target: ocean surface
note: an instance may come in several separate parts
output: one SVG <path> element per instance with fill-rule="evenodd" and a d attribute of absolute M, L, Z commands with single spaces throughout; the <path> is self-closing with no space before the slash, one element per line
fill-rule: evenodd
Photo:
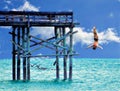
<path fill-rule="evenodd" d="M 40 58 L 34 58 L 36 59 L 31 59 L 31 80 L 29 81 L 12 81 L 12 70 L 11 72 L 12 66 L 11 67 L 12 60 L 10 59 L 1 59 L 0 62 L 0 91 L 120 91 L 120 59 L 86 59 L 82 58 L 82 59 L 79 58 L 73 59 L 73 77 L 72 81 L 68 80 L 64 81 L 63 78 L 63 61 L 61 57 L 60 62 L 60 79 L 58 80 L 54 79 L 56 78 L 56 73 L 55 66 L 53 66 L 53 64 L 55 60 L 54 58 L 44 58 L 38 59 Z M 67 66 L 69 66 L 69 60 L 66 62 L 68 62 Z M 22 60 L 21 62 L 21 67 L 22 65 Z M 21 74 L 21 78 L 22 80 L 22 76 Z M 22 68 L 21 71 L 22 73 Z"/>

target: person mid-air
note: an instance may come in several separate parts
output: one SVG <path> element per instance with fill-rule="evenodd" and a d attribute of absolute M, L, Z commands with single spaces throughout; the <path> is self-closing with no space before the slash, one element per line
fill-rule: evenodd
<path fill-rule="evenodd" d="M 104 49 L 98 44 L 98 39 L 99 41 L 96 29 L 96 27 L 93 27 L 94 40 L 94 43 L 88 46 L 87 48 L 93 48 L 94 51 L 96 48 Z"/>

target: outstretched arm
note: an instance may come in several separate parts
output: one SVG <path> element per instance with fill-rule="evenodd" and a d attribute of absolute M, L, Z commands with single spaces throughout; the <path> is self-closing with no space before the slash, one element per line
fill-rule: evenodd
<path fill-rule="evenodd" d="M 93 46 L 93 44 L 92 44 L 87 47 L 88 48 L 94 47 Z"/>
<path fill-rule="evenodd" d="M 99 45 L 98 44 L 98 48 L 103 49 L 103 47 Z"/>

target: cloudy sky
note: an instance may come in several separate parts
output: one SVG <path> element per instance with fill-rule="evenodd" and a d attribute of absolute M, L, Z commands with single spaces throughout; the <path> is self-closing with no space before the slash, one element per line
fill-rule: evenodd
<path fill-rule="evenodd" d="M 77 22 L 81 24 L 79 25 L 77 25 L 74 29 L 74 31 L 78 31 L 79 32 L 74 35 L 74 50 L 75 50 L 80 54 L 79 57 L 86 58 L 120 58 L 120 10 L 120 0 L 1 0 L 0 5 L 0 10 L 3 11 L 11 11 L 9 10 L 16 11 L 59 11 L 73 11 L 74 15 L 74 22 Z M 11 36 L 7 33 L 12 30 L 11 29 L 10 27 L 3 28 L 5 27 L 0 27 L 0 58 L 10 58 L 11 56 L 11 41 L 10 43 Z M 52 36 L 53 34 L 53 28 L 45 27 L 46 28 L 42 27 L 43 28 L 31 28 L 31 34 L 32 34 L 36 36 L 41 36 L 42 38 L 46 38 Z M 93 37 L 92 30 L 93 26 L 96 26 L 98 33 L 99 37 L 99 41 L 100 45 L 104 48 L 103 50 L 99 49 L 95 50 L 90 49 L 86 49 L 87 46 L 93 42 Z M 44 51 L 45 54 L 45 50 L 41 50 L 42 51 L 37 52 L 37 54 L 42 54 L 43 51 Z M 65 30 L 68 31 L 68 29 Z M 48 32 L 49 30 L 49 34 Z"/>

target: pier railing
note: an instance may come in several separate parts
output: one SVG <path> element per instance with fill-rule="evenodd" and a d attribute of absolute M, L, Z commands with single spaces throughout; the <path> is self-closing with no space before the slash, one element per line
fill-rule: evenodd
<path fill-rule="evenodd" d="M 5 26 L 9 26 L 20 25 L 24 25 L 22 26 L 29 24 L 31 25 L 29 26 L 69 26 L 72 22 L 73 24 L 73 13 L 71 12 L 33 12 L 17 11 L 5 11 L 7 12 L 3 11 L 0 11 L 0 25 Z"/>

